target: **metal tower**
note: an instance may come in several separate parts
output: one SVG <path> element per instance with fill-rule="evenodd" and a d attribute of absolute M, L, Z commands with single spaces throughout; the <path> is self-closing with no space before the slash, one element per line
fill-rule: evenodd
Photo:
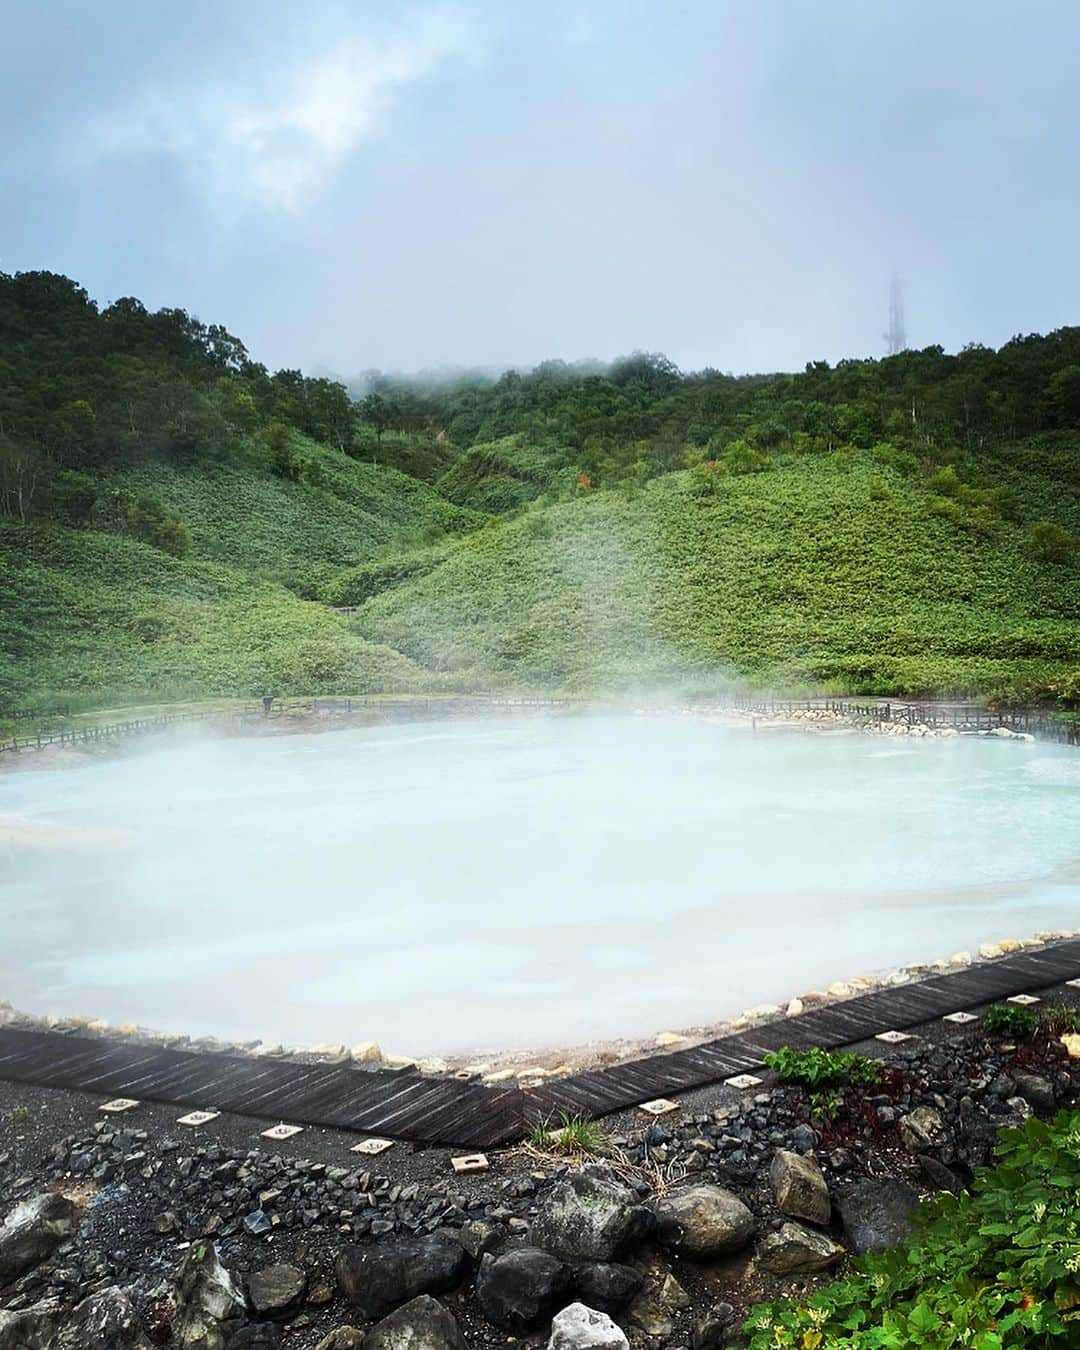
<path fill-rule="evenodd" d="M 884 335 L 889 355 L 894 355 L 906 350 L 907 346 L 904 317 L 902 284 L 899 277 L 894 274 L 891 280 L 890 289 L 889 320 L 888 332 Z"/>

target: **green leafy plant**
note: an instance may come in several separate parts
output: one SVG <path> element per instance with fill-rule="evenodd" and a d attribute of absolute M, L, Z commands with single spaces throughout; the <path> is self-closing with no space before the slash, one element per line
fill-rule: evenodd
<path fill-rule="evenodd" d="M 29 1106 L 25 1104 L 17 1104 L 11 1111 L 10 1115 L 13 1123 L 26 1123 L 31 1117 L 31 1110 Z"/>
<path fill-rule="evenodd" d="M 982 1016 L 982 1025 L 988 1033 L 1019 1039 L 1028 1039 L 1038 1030 L 1039 1020 L 1036 1014 L 1027 1007 L 1005 1003 L 992 1005 Z"/>
<path fill-rule="evenodd" d="M 816 1091 L 810 1094 L 811 1117 L 823 1124 L 831 1124 L 835 1122 L 844 1108 L 844 1095 L 842 1090 L 833 1088 Z"/>
<path fill-rule="evenodd" d="M 1020 1129 L 1002 1131 L 992 1167 L 977 1174 L 970 1194 L 937 1196 L 921 1203 L 914 1216 L 914 1232 L 910 1245 L 860 1259 L 852 1274 L 829 1285 L 804 1302 L 783 1301 L 757 1306 L 746 1322 L 749 1350 L 956 1350 L 1066 1349 L 1080 1344 L 1080 1237 L 1076 1217 L 1080 1202 L 1080 1115 L 1061 1115 L 1051 1126 L 1032 1118 Z"/>
<path fill-rule="evenodd" d="M 853 1052 L 831 1052 L 816 1046 L 805 1050 L 785 1046 L 764 1056 L 764 1065 L 777 1073 L 781 1081 L 797 1083 L 810 1088 L 841 1085 L 869 1086 L 879 1083 L 885 1074 L 881 1063 Z"/>

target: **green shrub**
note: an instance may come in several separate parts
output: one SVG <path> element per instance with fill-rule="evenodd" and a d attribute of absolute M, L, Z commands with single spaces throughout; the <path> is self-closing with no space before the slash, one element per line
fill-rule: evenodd
<path fill-rule="evenodd" d="M 991 1006 L 982 1016 L 982 1025 L 987 1032 L 994 1035 L 1001 1035 L 1017 1039 L 1029 1039 L 1039 1027 L 1039 1020 L 1035 1013 L 1024 1006 L 1004 1003 Z"/>
<path fill-rule="evenodd" d="M 785 1046 L 764 1056 L 765 1066 L 777 1073 L 781 1081 L 795 1083 L 812 1088 L 840 1085 L 872 1085 L 881 1081 L 884 1071 L 881 1063 L 853 1052 L 831 1052 L 816 1046 L 806 1050 Z"/>
<path fill-rule="evenodd" d="M 1071 532 L 1059 525 L 1049 522 L 1041 521 L 1032 525 L 1028 533 L 1029 543 L 1033 554 L 1041 562 L 1058 564 L 1068 562 L 1077 549 L 1077 539 Z"/>
<path fill-rule="evenodd" d="M 1001 1132 L 993 1167 L 977 1174 L 970 1195 L 941 1194 L 921 1203 L 914 1216 L 914 1234 L 909 1246 L 862 1258 L 851 1275 L 826 1286 L 805 1302 L 783 1301 L 758 1306 L 745 1323 L 750 1350 L 1009 1350 L 1020 1347 L 1067 1350 L 1080 1344 L 1080 1239 L 1075 1218 L 1080 1209 L 1080 1115 L 1063 1115 L 1051 1126 L 1032 1118 L 1022 1129 Z"/>
<path fill-rule="evenodd" d="M 763 472 L 770 467 L 771 461 L 768 455 L 758 450 L 741 438 L 732 442 L 725 451 L 721 461 L 726 471 L 734 475 L 741 475 Z"/>

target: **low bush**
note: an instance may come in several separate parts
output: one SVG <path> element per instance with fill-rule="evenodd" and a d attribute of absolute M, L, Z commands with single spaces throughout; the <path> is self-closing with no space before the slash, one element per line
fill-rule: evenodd
<path fill-rule="evenodd" d="M 941 1194 L 921 1203 L 914 1215 L 914 1235 L 908 1246 L 859 1259 L 852 1274 L 823 1288 L 805 1302 L 783 1301 L 758 1306 L 745 1323 L 749 1350 L 966 1350 L 1064 1349 L 1080 1345 L 1080 1237 L 1076 1217 L 1080 1209 L 1080 1114 L 1061 1115 L 1052 1126 L 1032 1118 L 1022 1128 L 1002 1131 L 992 1167 L 977 1174 L 970 1194 Z"/>
<path fill-rule="evenodd" d="M 982 1025 L 988 1033 L 1019 1039 L 1028 1039 L 1037 1031 L 1039 1022 L 1035 1013 L 1023 1006 L 1008 1004 L 996 1004 L 986 1010 L 982 1018 Z"/>
<path fill-rule="evenodd" d="M 795 1083 L 811 1088 L 842 1085 L 870 1086 L 880 1082 L 884 1072 L 881 1063 L 853 1052 L 831 1052 L 818 1047 L 802 1050 L 785 1046 L 763 1057 L 765 1066 L 777 1073 L 781 1081 Z"/>

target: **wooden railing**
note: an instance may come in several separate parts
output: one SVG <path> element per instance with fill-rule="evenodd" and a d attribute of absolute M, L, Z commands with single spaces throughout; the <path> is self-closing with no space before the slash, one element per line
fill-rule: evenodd
<path fill-rule="evenodd" d="M 118 737 L 162 731 L 178 724 L 198 721 L 224 723 L 311 713 L 336 713 L 348 715 L 365 710 L 378 709 L 387 715 L 406 714 L 412 719 L 426 715 L 452 713 L 459 715 L 495 709 L 550 708 L 565 706 L 565 700 L 521 698 L 465 698 L 449 700 L 412 700 L 396 703 L 373 697 L 344 698 L 328 697 L 305 700 L 274 700 L 267 712 L 260 702 L 227 710 L 191 710 L 87 727 L 40 730 L 24 736 L 17 735 L 0 742 L 0 752 L 44 749 L 51 746 L 77 746 Z"/>
<path fill-rule="evenodd" d="M 259 702 L 228 710 L 190 710 L 95 726 L 39 731 L 0 742 L 0 752 L 42 749 L 51 746 L 76 746 L 117 737 L 161 731 L 182 723 L 243 721 L 300 714 L 336 713 L 346 715 L 376 709 L 389 719 L 395 716 L 412 720 L 432 715 L 467 715 L 502 709 L 542 709 L 574 706 L 567 700 L 553 698 L 465 697 L 449 699 L 413 699 L 396 703 L 375 697 L 331 697 L 306 700 L 274 700 L 267 713 Z M 939 729 L 947 726 L 962 734 L 988 733 L 999 727 L 1032 735 L 1037 739 L 1080 747 L 1080 717 L 1042 709 L 992 710 L 973 704 L 831 698 L 798 700 L 769 698 L 733 697 L 707 702 L 719 711 L 730 709 L 767 717 L 803 712 L 832 712 L 852 722 L 866 724 L 903 723 Z"/>
<path fill-rule="evenodd" d="M 854 722 L 863 724 L 900 723 L 912 726 L 921 725 L 934 729 L 951 728 L 960 733 L 974 734 L 991 732 L 1000 726 L 1015 732 L 1032 735 L 1037 739 L 1080 745 L 1080 714 L 1062 713 L 1047 709 L 1027 708 L 993 710 L 970 703 L 918 702 L 883 699 L 861 701 L 841 698 L 792 700 L 742 697 L 721 700 L 717 706 L 767 716 L 789 715 L 796 712 L 832 712 Z"/>

